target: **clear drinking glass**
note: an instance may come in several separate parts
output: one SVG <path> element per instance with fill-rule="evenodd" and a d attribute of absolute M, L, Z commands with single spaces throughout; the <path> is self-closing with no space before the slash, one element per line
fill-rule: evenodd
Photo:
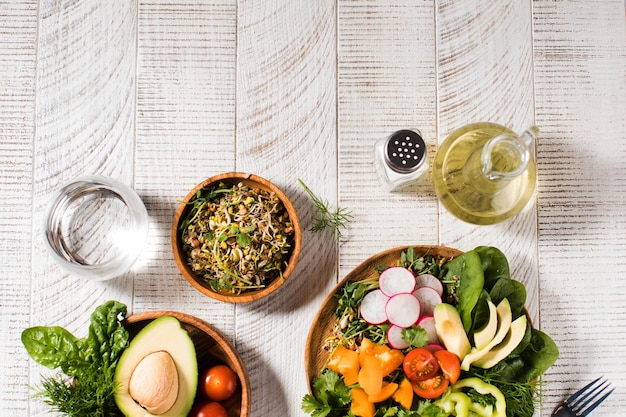
<path fill-rule="evenodd" d="M 114 278 L 126 273 L 138 258 L 146 243 L 149 226 L 149 220 L 146 208 L 137 193 L 129 186 L 116 180 L 100 176 L 86 176 L 77 179 L 61 188 L 55 195 L 48 207 L 45 218 L 45 233 L 44 240 L 53 258 L 68 272 L 75 275 L 98 281 Z"/>

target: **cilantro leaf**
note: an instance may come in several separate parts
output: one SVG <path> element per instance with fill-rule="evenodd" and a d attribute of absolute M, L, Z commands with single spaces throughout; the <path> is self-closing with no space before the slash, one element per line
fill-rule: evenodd
<path fill-rule="evenodd" d="M 428 342 L 429 338 L 427 331 L 423 328 L 415 325 L 411 327 L 403 329 L 401 333 L 402 335 L 402 339 L 407 342 L 413 347 L 421 347 L 425 346 Z"/>
<path fill-rule="evenodd" d="M 351 401 L 350 389 L 345 384 L 338 374 L 330 370 L 325 370 L 321 375 L 313 380 L 313 387 L 314 395 L 308 394 L 304 396 L 301 406 L 302 410 L 314 417 L 342 417 L 347 415 Z"/>

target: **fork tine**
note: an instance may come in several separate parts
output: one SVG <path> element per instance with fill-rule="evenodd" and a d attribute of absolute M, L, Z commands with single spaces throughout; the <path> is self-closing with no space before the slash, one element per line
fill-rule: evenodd
<path fill-rule="evenodd" d="M 576 403 L 579 397 L 580 397 L 586 394 L 586 395 L 590 394 L 587 391 L 594 385 L 599 381 L 600 381 L 602 377 L 598 377 L 598 378 L 589 383 L 581 389 L 576 392 L 569 397 L 566 401 L 568 404 L 572 405 Z"/>
<path fill-rule="evenodd" d="M 591 382 L 568 398 L 566 402 L 578 417 L 585 417 L 609 396 L 613 392 L 614 388 L 606 392 L 606 389 L 610 388 L 610 383 L 604 379 L 603 381 L 601 376 L 595 380 Z M 601 398 L 597 397 L 604 394 Z M 596 384 L 600 381 L 599 385 Z"/>
<path fill-rule="evenodd" d="M 614 388 L 611 388 L 611 389 L 593 403 L 589 405 L 586 409 L 580 411 L 580 415 L 581 417 L 585 417 L 590 413 L 606 399 L 614 390 Z"/>

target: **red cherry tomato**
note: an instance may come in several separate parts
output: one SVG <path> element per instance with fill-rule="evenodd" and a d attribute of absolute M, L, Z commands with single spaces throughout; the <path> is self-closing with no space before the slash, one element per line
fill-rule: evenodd
<path fill-rule="evenodd" d="M 204 402 L 196 405 L 190 412 L 189 417 L 228 417 L 227 411 L 220 403 L 214 402 Z"/>
<path fill-rule="evenodd" d="M 433 353 L 434 357 L 437 359 L 440 369 L 445 377 L 453 384 L 459 379 L 461 370 L 460 369 L 460 361 L 458 357 L 453 353 L 446 350 L 439 350 Z"/>
<path fill-rule="evenodd" d="M 449 385 L 449 380 L 440 373 L 435 376 L 431 378 L 421 381 L 413 381 L 411 382 L 414 393 L 418 396 L 425 399 L 434 399 L 440 397 L 445 392 Z"/>
<path fill-rule="evenodd" d="M 237 376 L 233 370 L 225 365 L 216 365 L 206 370 L 202 376 L 200 386 L 205 396 L 212 401 L 224 401 L 233 395 L 237 389 L 238 383 Z"/>
<path fill-rule="evenodd" d="M 407 353 L 404 359 L 403 366 L 403 370 L 408 378 L 413 381 L 421 381 L 426 380 L 435 376 L 439 370 L 439 365 L 437 360 L 431 352 L 423 348 L 415 348 Z"/>

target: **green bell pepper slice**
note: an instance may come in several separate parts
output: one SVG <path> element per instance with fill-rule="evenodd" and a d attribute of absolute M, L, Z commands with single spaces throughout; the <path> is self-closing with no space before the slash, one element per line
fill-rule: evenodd
<path fill-rule="evenodd" d="M 474 413 L 481 417 L 506 417 L 506 401 L 504 396 L 498 388 L 475 377 L 471 377 L 469 378 L 461 379 L 451 386 L 451 393 L 462 393 L 462 388 L 471 388 L 483 395 L 490 395 L 494 397 L 495 401 L 495 407 L 491 406 L 486 406 L 470 401 L 468 409 Z"/>

